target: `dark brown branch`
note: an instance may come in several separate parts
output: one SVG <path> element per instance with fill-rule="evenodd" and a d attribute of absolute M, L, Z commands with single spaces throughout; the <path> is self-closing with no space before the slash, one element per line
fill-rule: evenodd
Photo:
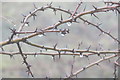
<path fill-rule="evenodd" d="M 29 65 L 26 59 L 28 58 L 23 54 L 23 53 L 19 43 L 17 43 L 18 49 L 19 49 L 19 53 L 20 53 L 23 59 L 23 63 L 25 63 L 27 67 L 28 71 L 27 69 L 28 76 L 30 74 L 33 78 L 34 76 L 32 72 L 30 67 L 31 67 L 30 63 Z"/>

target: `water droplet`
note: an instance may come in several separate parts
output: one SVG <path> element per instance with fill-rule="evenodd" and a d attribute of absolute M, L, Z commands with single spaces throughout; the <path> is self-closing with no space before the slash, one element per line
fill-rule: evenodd
<path fill-rule="evenodd" d="M 16 26 L 15 24 L 14 26 Z"/>
<path fill-rule="evenodd" d="M 53 29 L 51 30 L 56 31 L 58 29 Z"/>
<path fill-rule="evenodd" d="M 25 24 L 25 26 L 30 26 L 27 24 Z"/>
<path fill-rule="evenodd" d="M 60 35 L 64 37 L 65 35 L 66 34 L 62 34 Z"/>
<path fill-rule="evenodd" d="M 102 34 L 105 34 L 103 31 Z"/>
<path fill-rule="evenodd" d="M 71 26 L 71 22 L 67 22 L 67 24 L 66 22 L 67 26 Z"/>
<path fill-rule="evenodd" d="M 81 58 L 84 56 L 81 54 L 80 57 Z"/>
<path fill-rule="evenodd" d="M 38 35 L 38 37 L 43 37 L 43 35 Z"/>

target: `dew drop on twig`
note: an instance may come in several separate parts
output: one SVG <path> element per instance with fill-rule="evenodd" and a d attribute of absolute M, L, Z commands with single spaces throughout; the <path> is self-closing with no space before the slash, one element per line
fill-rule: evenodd
<path fill-rule="evenodd" d="M 43 37 L 43 35 L 38 35 L 38 37 Z"/>
<path fill-rule="evenodd" d="M 16 26 L 14 23 L 14 28 Z"/>
<path fill-rule="evenodd" d="M 105 32 L 102 32 L 102 34 L 105 34 Z"/>
<path fill-rule="evenodd" d="M 64 37 L 65 35 L 66 34 L 62 34 L 60 35 Z"/>
<path fill-rule="evenodd" d="M 30 26 L 27 24 L 25 24 L 25 26 Z"/>
<path fill-rule="evenodd" d="M 80 54 L 80 58 L 84 57 L 83 56 L 83 54 Z"/>
<path fill-rule="evenodd" d="M 71 26 L 71 22 L 67 22 L 67 24 L 66 22 L 67 26 Z"/>

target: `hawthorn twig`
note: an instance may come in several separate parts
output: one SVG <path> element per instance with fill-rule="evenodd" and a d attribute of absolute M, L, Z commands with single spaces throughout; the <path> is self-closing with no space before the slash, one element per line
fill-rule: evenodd
<path fill-rule="evenodd" d="M 27 71 L 29 75 L 30 73 L 32 77 L 34 77 L 32 72 L 31 71 L 30 67 L 31 67 L 26 60 L 27 59 L 26 55 L 49 55 L 54 57 L 54 56 L 58 55 L 60 59 L 61 54 L 62 55 L 69 55 L 78 56 L 82 55 L 87 57 L 91 55 L 96 55 L 100 56 L 100 54 L 115 54 L 112 56 L 106 57 L 97 61 L 86 66 L 79 70 L 74 73 L 73 74 L 73 70 L 72 70 L 71 71 L 72 72 L 70 76 L 68 78 L 72 77 L 76 75 L 90 67 L 95 66 L 93 65 L 97 65 L 101 62 L 110 59 L 114 57 L 116 57 L 119 52 L 120 51 L 99 51 L 89 50 L 90 48 L 89 46 L 88 50 L 71 49 L 61 49 L 57 48 L 57 44 L 53 47 L 48 47 L 35 44 L 28 41 L 27 39 L 31 38 L 38 35 L 43 34 L 47 32 L 61 32 L 59 33 L 64 34 L 69 33 L 69 29 L 60 30 L 56 29 L 61 25 L 65 23 L 71 22 L 77 22 L 76 19 L 80 19 L 86 23 L 91 25 L 95 27 L 102 32 L 106 34 L 119 43 L 120 43 L 120 41 L 109 33 L 103 30 L 97 25 L 82 18 L 82 16 L 90 14 L 93 15 L 98 18 L 95 14 L 96 13 L 112 11 L 117 11 L 119 14 L 120 12 L 118 9 L 120 6 L 120 4 L 115 2 L 107 2 L 108 4 L 110 3 L 113 5 L 109 5 L 101 8 L 96 8 L 98 7 L 93 6 L 94 8 L 93 10 L 87 11 L 82 12 L 78 13 L 77 12 L 78 9 L 82 3 L 79 4 L 76 8 L 73 13 L 68 10 L 63 9 L 54 7 L 52 7 L 52 3 L 48 4 L 47 6 L 39 7 L 37 8 L 34 4 L 35 9 L 27 15 L 23 15 L 24 18 L 23 19 L 21 22 L 21 25 L 17 31 L 13 31 L 12 29 L 13 34 L 11 35 L 10 39 L 2 42 L 0 42 L 0 45 L 1 47 L 7 45 L 15 43 L 17 44 L 19 51 L 20 52 L 6 52 L 4 51 L 0 52 L 0 54 L 8 55 L 12 56 L 14 55 L 21 54 L 22 58 L 23 58 L 24 62 L 26 65 L 28 70 Z M 61 13 L 61 20 L 57 22 L 53 25 L 47 27 L 43 29 L 40 30 L 42 31 L 22 31 L 25 25 L 25 24 L 29 25 L 28 19 L 32 17 L 35 21 L 37 15 L 35 14 L 39 11 L 43 11 L 48 9 L 52 9 L 54 11 L 52 12 L 61 11 L 71 15 L 71 17 L 65 20 L 64 21 Z M 19 42 L 23 42 L 31 46 L 47 50 L 52 50 L 57 52 L 53 53 L 48 53 L 36 52 L 38 53 L 30 52 L 22 52 L 21 45 L 20 47 Z M 31 34 L 26 36 L 25 36 L 21 38 L 13 38 L 16 34 L 20 35 L 21 34 Z M 72 68 L 73 69 L 73 65 L 72 64 Z"/>
<path fill-rule="evenodd" d="M 97 8 L 97 10 L 93 10 L 84 12 L 78 14 L 73 18 L 76 19 L 82 16 L 87 14 L 91 14 L 100 12 L 104 12 L 116 9 L 116 8 L 120 7 L 120 5 L 117 5 L 113 6 L 109 6 L 101 8 Z M 16 39 L 11 41 L 10 43 L 9 40 L 8 40 L 1 42 L 0 41 L 0 45 L 4 46 L 5 45 L 17 42 L 28 39 L 29 38 L 33 37 L 40 34 L 41 33 L 36 33 L 29 35 L 25 37 Z M 33 15 L 30 14 L 35 14 L 36 12 L 40 10 L 44 10 L 48 8 L 51 8 L 51 6 L 47 6 L 45 7 L 44 7 L 36 9 L 27 16 L 25 16 L 24 22 L 20 28 L 19 28 L 18 32 L 20 32 L 24 26 L 25 25 L 25 21 L 26 23 L 28 19 L 29 18 Z M 57 23 L 51 26 L 46 27 L 48 28 L 43 29 L 43 31 L 50 30 L 51 29 L 58 28 L 56 27 L 65 23 L 70 22 L 74 19 L 71 18 L 70 18 L 68 19 L 67 19 L 61 22 L 57 22 Z M 118 41 L 116 42 L 119 42 L 120 44 L 120 41 L 116 39 L 115 38 L 114 39 Z M 58 9 L 65 12 L 67 12 L 64 10 Z M 68 12 L 67 13 L 71 14 L 71 13 L 67 11 Z"/>
<path fill-rule="evenodd" d="M 46 55 L 50 56 L 54 55 L 55 56 L 59 55 L 59 54 L 60 53 L 49 53 L 37 52 L 23 52 L 23 55 Z M 0 54 L 7 55 L 11 56 L 18 55 L 21 53 L 19 52 L 0 52 Z M 80 56 L 80 54 L 78 53 L 73 53 L 75 54 L 71 53 L 68 53 L 64 54 L 66 53 L 61 53 L 60 55 L 67 55 L 65 56 L 69 55 Z M 95 55 L 92 53 L 85 53 L 87 54 L 83 54 L 83 56 Z"/>
<path fill-rule="evenodd" d="M 93 23 L 91 23 L 91 22 L 80 17 L 80 19 L 90 25 L 94 26 L 95 27 L 103 33 L 111 37 L 111 38 L 119 43 L 120 43 L 120 41 L 116 38 L 110 34 L 110 33 L 103 30 L 99 27 L 100 25 L 99 24 L 97 25 Z"/>
<path fill-rule="evenodd" d="M 26 59 L 28 58 L 23 54 L 23 53 L 19 43 L 17 43 L 18 49 L 19 49 L 19 53 L 20 53 L 23 59 L 23 63 L 25 63 L 28 70 L 26 71 L 28 74 L 29 75 L 30 74 L 33 78 L 34 76 L 30 68 L 31 67 L 30 63 L 29 65 Z"/>
<path fill-rule="evenodd" d="M 97 65 L 101 62 L 106 61 L 104 60 L 108 60 L 112 58 L 117 57 L 117 55 L 111 55 L 113 56 L 106 57 L 97 61 L 86 66 L 78 70 L 71 75 L 66 78 L 67 79 L 71 78 L 71 77 L 75 76 L 81 72 L 95 65 Z"/>
<path fill-rule="evenodd" d="M 32 46 L 39 48 L 41 48 L 47 50 L 53 50 L 58 52 L 58 51 L 62 52 L 66 52 L 79 53 L 93 53 L 98 55 L 99 54 L 106 54 L 111 53 L 109 54 L 119 53 L 119 51 L 96 51 L 92 50 L 94 51 L 90 50 L 74 50 L 73 52 L 73 49 L 61 49 L 52 47 L 48 47 L 40 45 L 35 44 L 28 41 L 24 41 L 24 43 L 25 43 Z"/>

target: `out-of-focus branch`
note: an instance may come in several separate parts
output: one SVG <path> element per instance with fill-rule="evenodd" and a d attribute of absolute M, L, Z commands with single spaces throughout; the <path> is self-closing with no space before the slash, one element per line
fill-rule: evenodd
<path fill-rule="evenodd" d="M 111 55 L 113 56 L 106 57 L 99 60 L 88 65 L 78 70 L 69 76 L 64 80 L 66 80 L 74 76 L 75 76 L 81 72 L 82 72 L 91 67 L 95 65 L 99 65 L 99 63 L 110 59 L 113 58 L 117 57 L 117 55 Z"/>

